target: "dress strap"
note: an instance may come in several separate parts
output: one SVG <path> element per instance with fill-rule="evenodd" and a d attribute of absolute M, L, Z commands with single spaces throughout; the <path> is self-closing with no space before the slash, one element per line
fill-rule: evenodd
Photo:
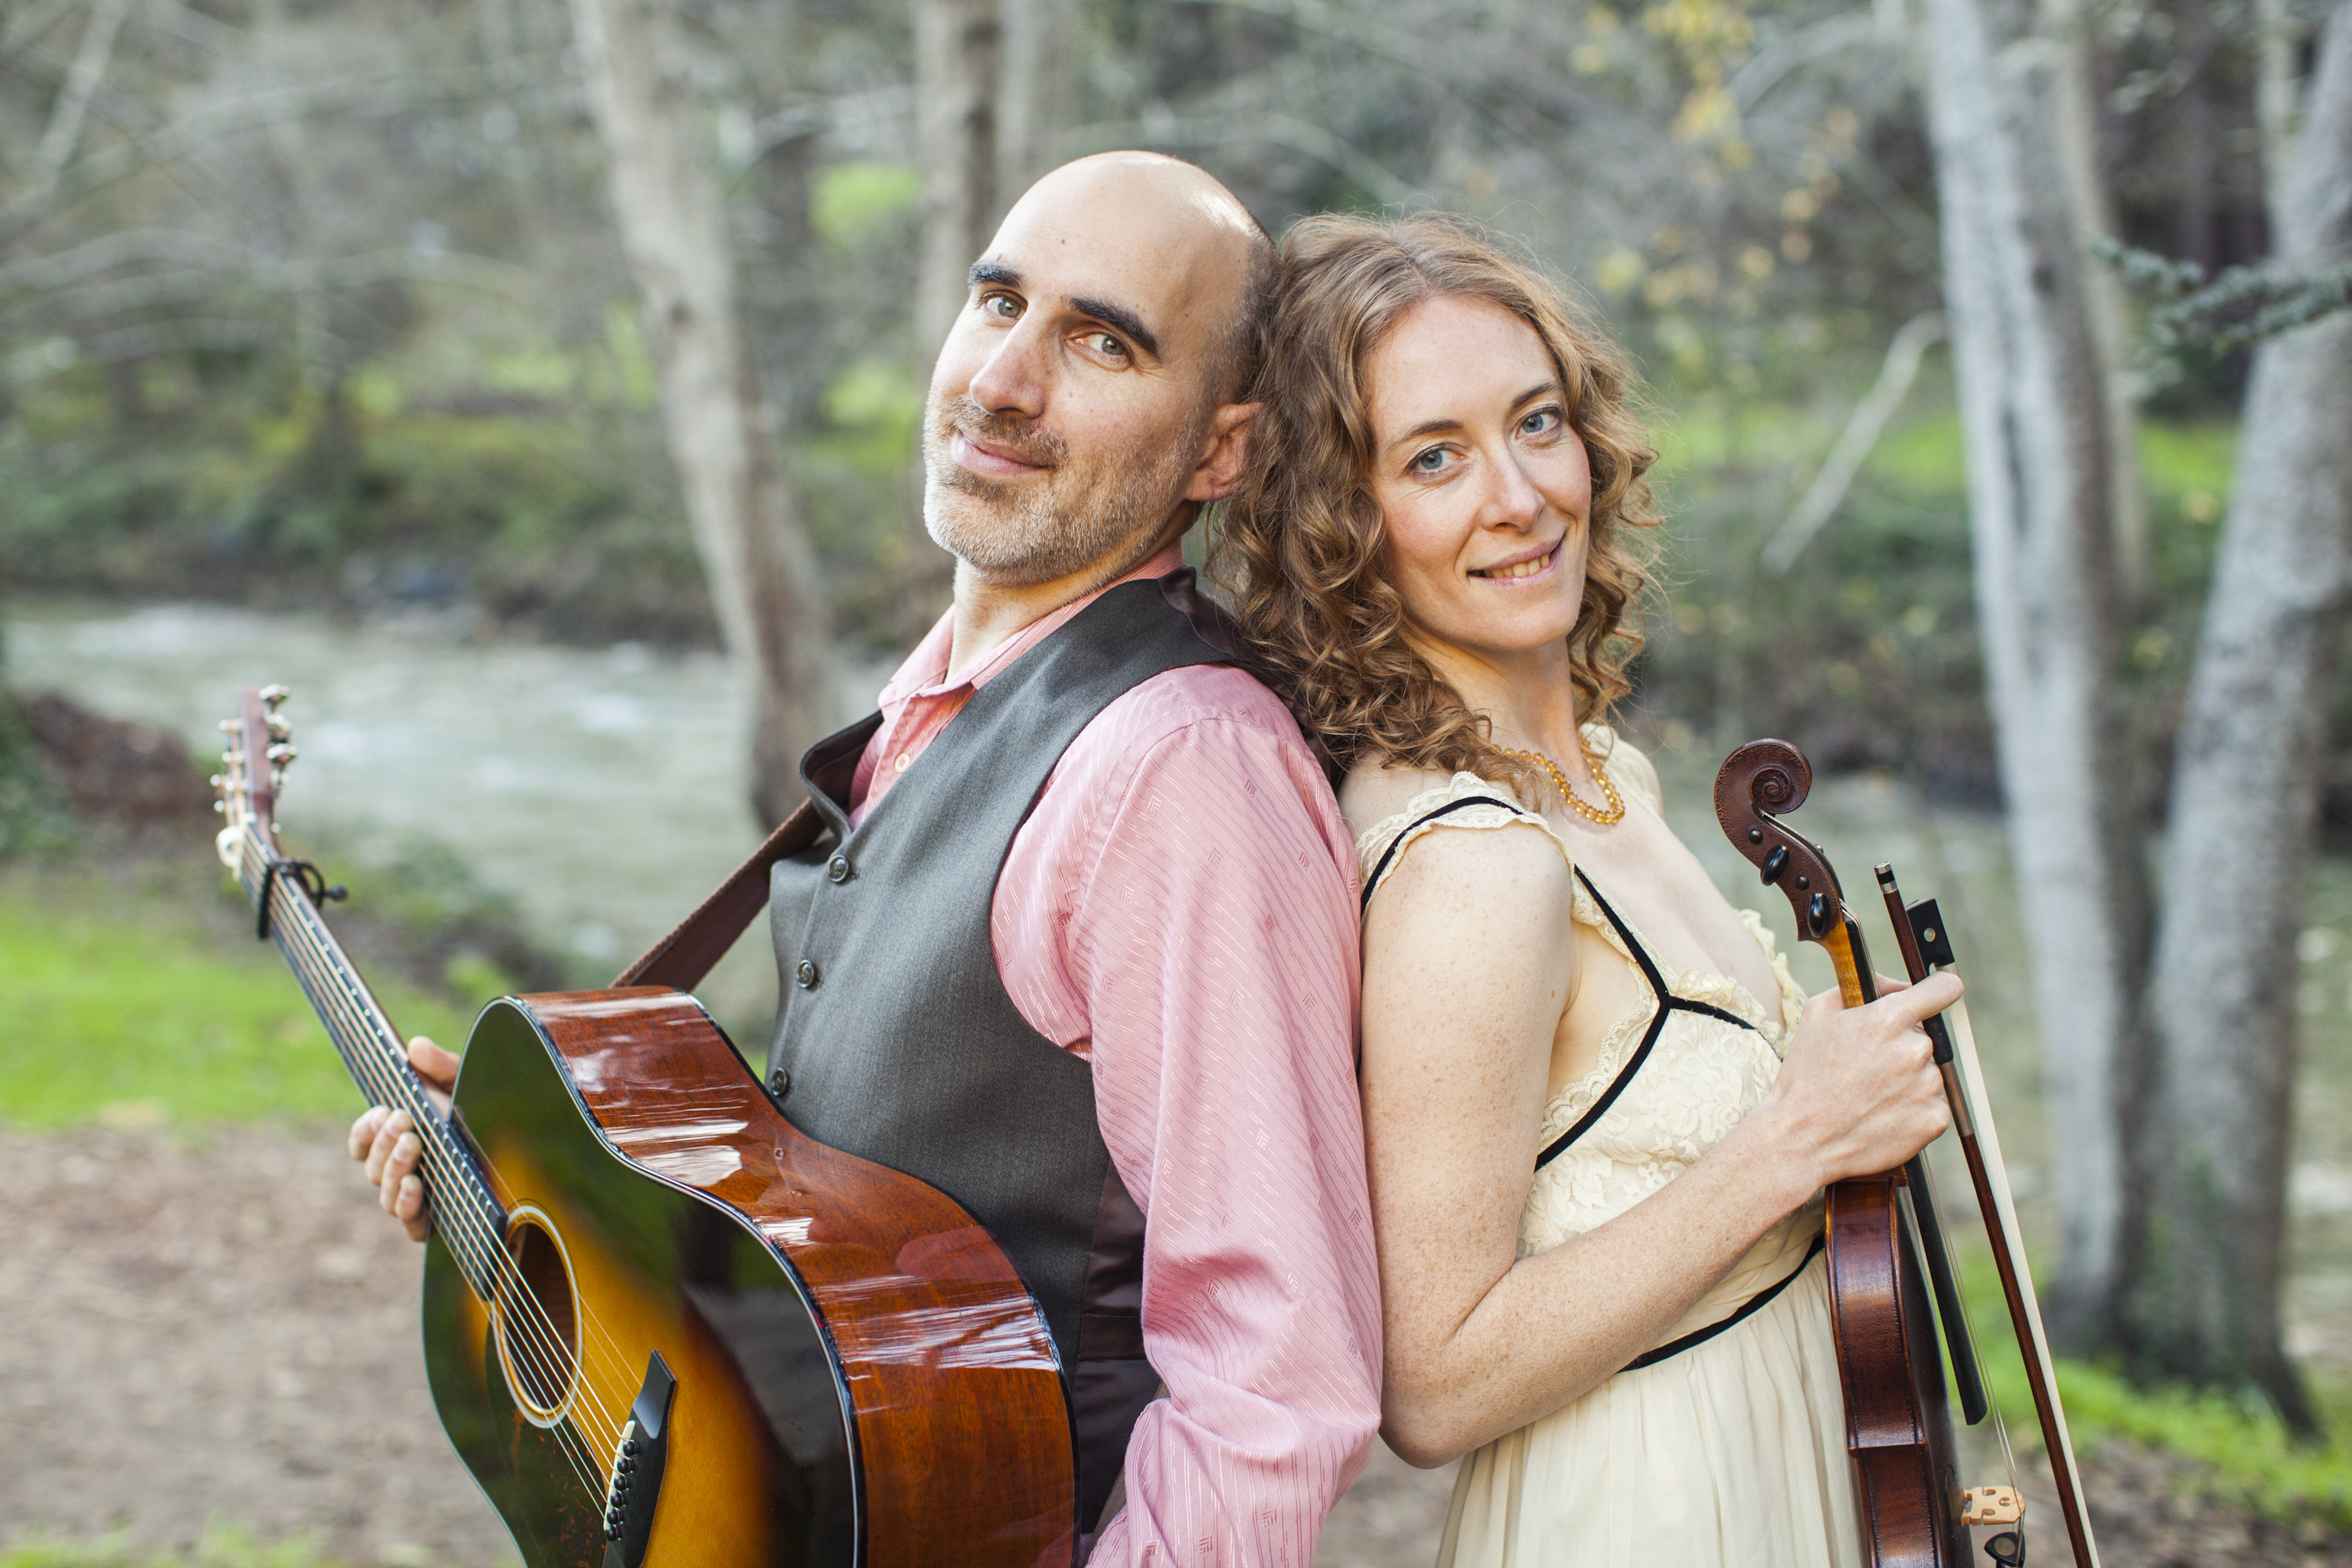
<path fill-rule="evenodd" d="M 1755 1024 L 1727 1010 L 1672 994 L 1647 948 L 1579 867 L 1574 874 L 1620 936 L 1654 993 L 1657 1005 L 1639 1047 L 1595 1103 L 1565 1131 L 1541 1151 L 1535 1163 L 1538 1170 L 1559 1155 L 1605 1114 L 1637 1074 L 1651 1053 L 1672 1011 L 1686 1011 L 1711 1016 L 1759 1033 Z"/>
<path fill-rule="evenodd" d="M 1365 879 L 1360 900 L 1360 914 L 1368 910 L 1370 900 L 1392 860 L 1415 830 L 1428 823 L 1470 806 L 1488 805 L 1517 813 L 1520 808 L 1492 796 L 1472 795 L 1452 800 L 1410 823 L 1396 835 Z"/>

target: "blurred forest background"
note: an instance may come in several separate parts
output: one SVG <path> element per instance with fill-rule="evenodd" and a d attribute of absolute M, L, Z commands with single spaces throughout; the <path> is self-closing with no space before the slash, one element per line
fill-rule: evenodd
<path fill-rule="evenodd" d="M 447 744 L 513 743 L 581 681 L 596 686 L 571 774 L 693 765 L 692 823 L 564 814 L 559 784 L 478 826 L 463 797 L 381 763 L 383 831 L 323 840 L 365 865 L 353 941 L 400 987 L 401 1016 L 462 1038 L 464 1008 L 509 987 L 597 982 L 791 803 L 789 759 L 854 709 L 947 603 L 948 562 L 921 531 L 913 455 L 930 358 L 995 218 L 1035 174 L 1079 153 L 1139 145 L 1193 158 L 1229 183 L 1275 235 L 1303 213 L 1449 208 L 1488 221 L 1568 279 L 1647 375 L 1671 537 L 1628 724 L 1696 803 L 1728 745 L 1780 733 L 1860 790 L 1825 804 L 1856 874 L 1898 828 L 1961 883 L 2009 997 L 1983 1003 L 1991 1049 L 2007 1050 L 2070 1391 L 2139 1469 L 2107 1479 L 2185 1542 L 2127 1561 L 2342 1561 L 2352 1520 L 2352 716 L 2340 631 L 2352 581 L 2352 5 L 2343 0 L 0 0 L 0 1121 L 135 1162 L 142 1137 L 344 1103 L 265 958 L 220 956 L 236 923 L 198 865 L 185 747 L 234 693 L 181 689 L 267 646 L 278 678 L 397 704 L 388 669 L 432 667 Z M 533 889 L 558 855 L 576 889 L 668 839 L 695 850 L 642 919 L 593 922 Z M 250 1508 L 231 1523 L 311 1529 L 351 1555 L 398 1531 Z M 99 1504 L 39 1530 L 131 1521 L 118 1543 L 193 1539 Z M 507 826 L 591 840 L 502 863 L 486 834 Z M 0 1531 L 0 1562 L 98 1561 Z M 226 1033 L 185 1021 L 194 985 Z"/>

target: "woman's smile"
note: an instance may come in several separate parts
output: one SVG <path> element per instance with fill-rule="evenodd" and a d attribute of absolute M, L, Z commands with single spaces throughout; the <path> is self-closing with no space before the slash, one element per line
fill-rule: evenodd
<path fill-rule="evenodd" d="M 1544 547 L 1519 554 L 1507 562 L 1486 567 L 1470 569 L 1469 575 L 1491 581 L 1518 583 L 1548 574 L 1557 565 L 1561 547 L 1565 541 L 1564 537 Z"/>

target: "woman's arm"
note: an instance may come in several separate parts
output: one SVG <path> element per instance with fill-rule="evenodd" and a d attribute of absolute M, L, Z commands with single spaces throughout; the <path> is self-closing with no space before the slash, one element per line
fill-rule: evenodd
<path fill-rule="evenodd" d="M 1394 1449 L 1415 1465 L 1436 1466 L 1560 1407 L 1633 1359 L 1706 1293 L 1771 1226 L 1831 1182 L 1898 1165 L 1941 1131 L 1948 1114 L 1919 1020 L 1958 999 L 1958 983 L 1941 975 L 1849 1013 L 1831 994 L 1810 1005 L 1774 1089 L 1760 1106 L 1690 1170 L 1605 1226 L 1523 1261 L 1516 1242 L 1534 1165 L 1554 1034 L 1567 1002 L 1571 875 L 1556 847 L 1530 827 L 1431 832 L 1403 857 L 1375 899 L 1366 928 L 1362 1086 L 1386 1341 L 1382 1430 Z"/>

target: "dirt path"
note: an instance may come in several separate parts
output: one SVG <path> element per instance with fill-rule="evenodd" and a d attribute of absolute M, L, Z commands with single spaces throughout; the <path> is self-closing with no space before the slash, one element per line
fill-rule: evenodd
<path fill-rule="evenodd" d="M 353 1564 L 484 1568 L 514 1561 L 505 1533 L 446 1445 L 425 1393 L 415 1339 L 416 1253 L 377 1214 L 331 1133 L 239 1129 L 193 1143 L 154 1134 L 94 1130 L 57 1137 L 0 1132 L 0 1545 L 43 1536 L 89 1539 L 118 1530 L 144 1546 L 184 1548 L 218 1520 L 268 1542 L 307 1533 L 328 1556 Z M 2088 1478 L 2108 1568 L 2301 1568 L 2352 1562 L 2352 1538 L 2270 1524 L 2189 1493 L 2182 1466 L 2158 1457 L 2110 1447 L 2091 1462 Z M 1433 1561 L 1451 1483 L 1447 1473 L 1412 1471 L 1381 1447 L 1328 1523 L 1318 1563 L 1349 1568 L 1424 1568 Z M 2035 1561 L 2060 1562 L 2063 1547 L 2051 1539 Z"/>
<path fill-rule="evenodd" d="M 325 1554 L 355 1564 L 484 1568 L 514 1560 L 504 1531 L 444 1441 L 423 1384 L 415 1309 L 420 1256 L 377 1213 L 330 1130 L 308 1136 L 259 1128 L 221 1132 L 200 1143 L 102 1129 L 60 1136 L 0 1135 L 0 1545 L 45 1535 L 87 1540 L 118 1529 L 145 1546 L 184 1548 L 213 1521 L 228 1521 L 265 1542 L 307 1532 Z M 1443 1521 L 1448 1478 L 1412 1470 L 1382 1449 L 1328 1530 L 1324 1563 L 1426 1568 Z"/>

